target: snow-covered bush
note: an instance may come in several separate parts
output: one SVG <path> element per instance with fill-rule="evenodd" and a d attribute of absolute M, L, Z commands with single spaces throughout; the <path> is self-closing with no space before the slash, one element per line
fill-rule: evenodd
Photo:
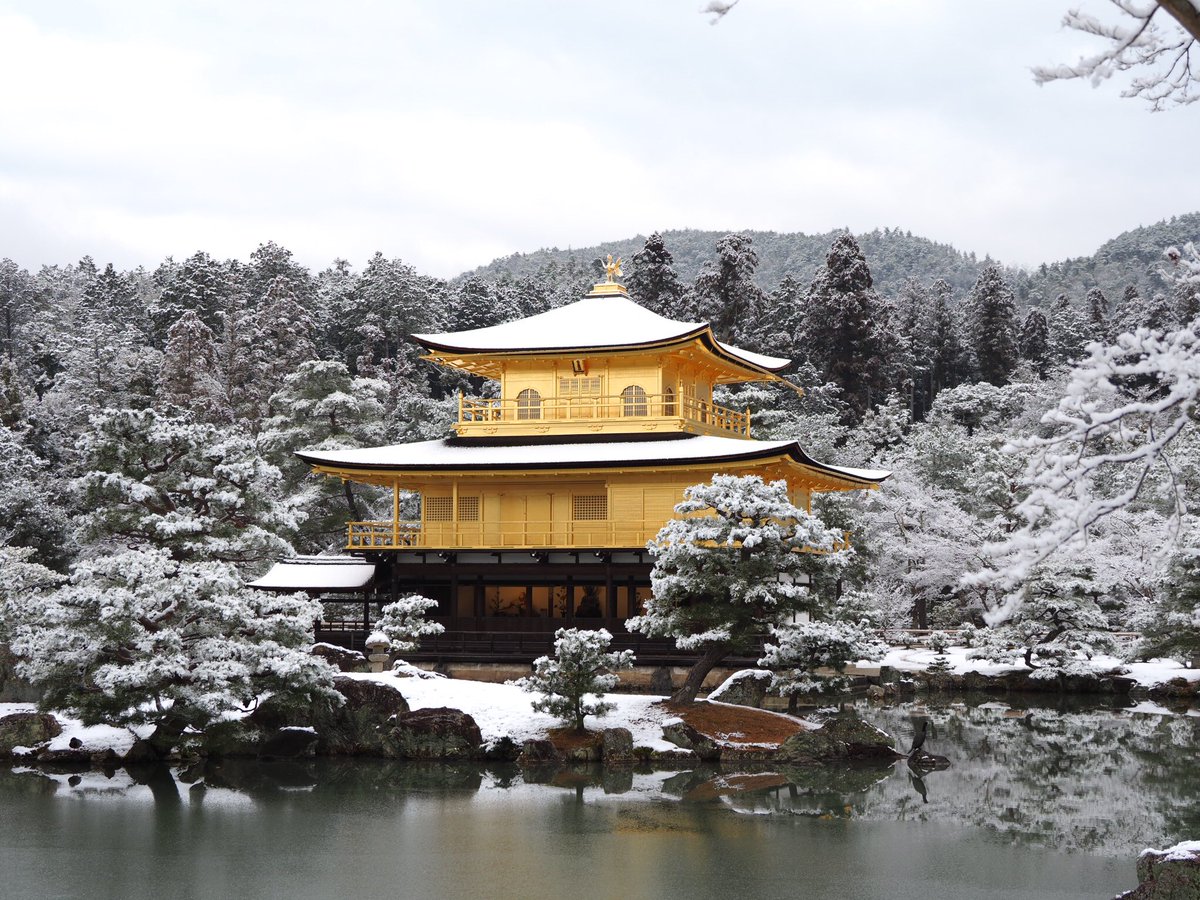
<path fill-rule="evenodd" d="M 926 641 L 927 645 L 936 653 L 940 655 L 945 653 L 950 644 L 950 639 L 949 635 L 941 631 L 934 631 L 927 636 Z"/>
<path fill-rule="evenodd" d="M 818 600 L 805 584 L 814 570 L 841 565 L 851 552 L 835 551 L 844 536 L 790 501 L 785 481 L 766 483 L 758 476 L 715 475 L 710 483 L 687 487 L 684 501 L 675 506 L 676 517 L 667 523 L 648 546 L 656 561 L 650 577 L 654 596 L 646 602 L 643 614 L 627 620 L 627 628 L 647 635 L 673 638 L 677 648 L 703 652 L 673 699 L 683 702 L 693 701 L 706 674 L 732 650 L 754 650 L 758 635 L 788 620 L 794 612 L 813 612 Z"/>
<path fill-rule="evenodd" d="M 797 696 L 807 693 L 835 692 L 848 686 L 850 680 L 842 674 L 847 665 L 856 661 L 882 659 L 887 647 L 864 624 L 847 621 L 811 621 L 801 623 L 772 626 L 771 633 L 774 643 L 768 642 L 758 663 L 773 671 L 772 691 L 789 699 L 789 708 L 794 710 Z M 837 674 L 833 677 L 817 677 L 815 671 L 822 668 L 832 669 Z"/>
<path fill-rule="evenodd" d="M 19 674 L 44 688 L 43 708 L 65 711 L 86 723 L 122 726 L 154 725 L 151 743 L 161 754 L 171 750 L 185 729 L 201 729 L 227 713 L 250 710 L 268 693 L 285 702 L 309 702 L 321 697 L 339 704 L 340 696 L 331 688 L 336 669 L 309 652 L 320 605 L 302 595 L 278 595 L 245 588 L 233 566 L 216 562 L 177 562 L 164 550 L 145 550 L 94 559 L 78 564 L 69 583 L 51 592 L 7 597 L 4 606 Z"/>
<path fill-rule="evenodd" d="M 1108 620 L 1088 591 L 1090 584 L 1089 574 L 1070 565 L 1070 560 L 1056 559 L 1040 567 L 1026 583 L 1022 600 L 1007 620 L 977 633 L 976 647 L 969 656 L 1001 662 L 1023 663 L 1033 670 L 1031 677 L 1044 678 L 1092 672 L 1095 667 L 1089 662 L 1096 654 L 1116 650 Z"/>
<path fill-rule="evenodd" d="M 603 695 L 618 683 L 616 671 L 631 668 L 635 659 L 632 651 L 607 652 L 613 636 L 606 629 L 586 630 L 572 628 L 558 630 L 555 636 L 554 655 L 539 657 L 534 663 L 534 674 L 511 682 L 527 691 L 543 694 L 532 702 L 533 709 L 559 717 L 578 732 L 584 731 L 584 720 L 587 715 L 602 716 L 613 708 L 613 704 L 602 702 Z"/>
<path fill-rule="evenodd" d="M 381 615 L 376 624 L 376 631 L 384 636 L 390 642 L 389 646 L 390 652 L 401 653 L 410 652 L 418 648 L 421 637 L 442 634 L 445 628 L 439 623 L 430 621 L 425 618 L 428 611 L 437 607 L 437 601 L 417 594 L 412 594 L 384 606 L 381 611 Z"/>

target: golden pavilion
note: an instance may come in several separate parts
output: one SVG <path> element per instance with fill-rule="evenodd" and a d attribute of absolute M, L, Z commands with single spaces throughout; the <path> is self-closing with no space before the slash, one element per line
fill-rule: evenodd
<path fill-rule="evenodd" d="M 517 321 L 467 331 L 414 335 L 431 362 L 498 381 L 498 397 L 460 397 L 453 436 L 439 440 L 363 449 L 298 452 L 317 474 L 391 489 L 394 499 L 391 519 L 348 523 L 346 550 L 374 568 L 373 588 L 379 601 L 416 591 L 439 602 L 437 617 L 448 629 L 444 638 L 505 632 L 550 632 L 567 624 L 605 626 L 617 634 L 649 594 L 652 559 L 645 546 L 672 515 L 687 486 L 710 480 L 715 473 L 761 475 L 765 480 L 786 479 L 795 504 L 807 507 L 814 492 L 875 488 L 889 473 L 828 465 L 812 460 L 795 440 L 763 441 L 751 438 L 751 410 L 730 410 L 712 402 L 716 385 L 779 381 L 790 361 L 743 350 L 719 341 L 707 323 L 672 321 L 636 304 L 614 277 L 621 270 L 610 258 L 608 278 L 577 302 Z M 410 491 L 420 496 L 420 519 L 401 519 L 402 499 Z"/>

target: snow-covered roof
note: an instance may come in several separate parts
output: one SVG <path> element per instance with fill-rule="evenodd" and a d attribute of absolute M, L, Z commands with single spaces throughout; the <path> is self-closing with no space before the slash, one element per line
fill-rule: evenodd
<path fill-rule="evenodd" d="M 660 344 L 691 338 L 701 338 L 713 346 L 714 351 L 757 369 L 776 371 L 790 365 L 790 360 L 751 352 L 715 340 L 707 323 L 674 321 L 638 305 L 622 293 L 593 294 L 576 302 L 522 319 L 483 328 L 435 334 L 414 334 L 413 338 L 434 351 L 453 351 L 463 353 L 510 353 L 536 351 L 580 351 L 593 352 Z"/>
<path fill-rule="evenodd" d="M 796 461 L 840 477 L 868 484 L 881 482 L 891 474 L 887 471 L 859 469 L 823 464 L 811 459 L 796 441 L 763 441 L 703 435 L 640 440 L 523 442 L 500 444 L 465 438 L 453 438 L 370 448 L 330 451 L 298 451 L 297 455 L 308 464 L 353 469 L 427 470 L 433 469 L 466 470 L 640 466 L 710 461 L 716 463 L 758 459 L 786 454 Z"/>
<path fill-rule="evenodd" d="M 262 577 L 246 585 L 250 587 L 269 590 L 314 591 L 353 591 L 363 589 L 374 577 L 375 565 L 353 557 L 317 556 L 298 556 L 278 562 Z"/>

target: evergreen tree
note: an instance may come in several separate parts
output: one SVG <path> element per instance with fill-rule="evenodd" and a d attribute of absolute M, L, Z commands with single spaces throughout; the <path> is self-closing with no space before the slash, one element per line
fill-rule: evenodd
<path fill-rule="evenodd" d="M 1048 321 L 1051 360 L 1057 365 L 1067 365 L 1081 357 L 1086 340 L 1086 324 L 1065 294 L 1060 294 L 1053 303 Z"/>
<path fill-rule="evenodd" d="M 29 273 L 16 265 L 12 260 L 6 258 L 0 261 L 0 352 L 11 361 L 16 357 L 16 341 L 21 321 L 31 315 L 31 306 L 34 296 L 34 285 Z"/>
<path fill-rule="evenodd" d="M 613 709 L 613 704 L 603 702 L 603 695 L 617 685 L 617 670 L 632 668 L 634 661 L 633 651 L 607 652 L 613 636 L 605 629 L 563 629 L 556 631 L 553 656 L 543 656 L 534 661 L 534 673 L 513 683 L 525 690 L 543 695 L 532 702 L 533 710 L 561 717 L 576 733 L 584 733 L 586 715 L 602 716 Z"/>
<path fill-rule="evenodd" d="M 841 554 L 819 555 L 810 551 L 833 551 L 843 538 L 840 530 L 826 528 L 820 520 L 791 504 L 783 480 L 766 484 L 757 476 L 715 475 L 710 483 L 686 488 L 684 501 L 674 507 L 677 515 L 661 529 L 650 547 L 656 561 L 651 574 L 653 597 L 647 601 L 642 615 L 626 620 L 628 629 L 648 636 L 673 638 L 678 649 L 703 652 L 672 699 L 678 702 L 692 702 L 708 672 L 731 652 L 754 648 L 759 635 L 789 619 L 793 613 L 813 611 L 818 602 L 802 583 L 810 571 L 842 563 Z"/>
<path fill-rule="evenodd" d="M 452 293 L 450 298 L 448 326 L 456 330 L 469 330 L 498 324 L 516 317 L 517 311 L 510 308 L 504 308 L 494 287 L 479 276 L 473 275 L 462 281 Z"/>
<path fill-rule="evenodd" d="M 320 604 L 300 596 L 246 589 L 234 567 L 216 562 L 180 562 L 163 550 L 138 550 L 81 562 L 74 570 L 69 584 L 50 592 L 6 598 L 2 616 L 12 624 L 11 648 L 19 660 L 17 672 L 43 689 L 42 708 L 65 711 L 90 725 L 102 724 L 119 727 L 155 726 L 144 747 L 159 758 L 170 754 L 187 730 L 200 731 L 233 713 L 251 711 L 264 694 L 280 702 L 308 705 L 319 699 L 335 703 L 343 702 L 331 685 L 336 671 L 325 660 L 310 654 L 312 631 L 321 614 Z"/>
<path fill-rule="evenodd" d="M 1099 288 L 1092 288 L 1086 294 L 1085 301 L 1087 320 L 1086 334 L 1088 340 L 1100 343 L 1109 343 L 1113 336 L 1108 299 Z"/>
<path fill-rule="evenodd" d="M 825 268 L 820 271 L 810 287 L 803 330 L 803 349 L 828 380 L 841 388 L 848 424 L 857 423 L 871 406 L 880 401 L 888 394 L 894 343 L 889 333 L 890 319 L 888 306 L 874 289 L 870 269 L 854 237 L 843 233 L 836 238 L 827 256 Z"/>
<path fill-rule="evenodd" d="M 737 234 L 728 234 L 719 240 L 716 246 L 717 261 L 707 263 L 697 278 L 693 289 L 696 314 L 700 320 L 708 322 L 719 339 L 741 345 L 757 346 L 762 321 L 763 293 L 753 280 L 758 263 L 758 257 L 748 236 Z"/>
<path fill-rule="evenodd" d="M 146 547 L 167 549 L 176 560 L 216 560 L 250 566 L 293 551 L 285 535 L 294 534 L 300 522 L 294 499 L 283 495 L 280 471 L 262 458 L 253 440 L 243 433 L 144 410 L 107 410 L 92 417 L 89 430 L 80 439 L 85 474 L 75 484 L 82 514 L 77 521 L 82 539 L 91 543 L 90 553 L 102 553 L 114 547 Z"/>
<path fill-rule="evenodd" d="M 998 266 L 992 265 L 984 269 L 967 299 L 968 335 L 977 371 L 981 380 L 997 385 L 1006 384 L 1016 367 L 1018 359 L 1017 334 L 1014 297 Z"/>
<path fill-rule="evenodd" d="M 1022 326 L 1019 344 L 1021 358 L 1027 360 L 1040 377 L 1046 377 L 1050 362 L 1050 333 L 1047 318 L 1037 309 L 1031 309 L 1027 315 Z"/>
<path fill-rule="evenodd" d="M 170 328 L 159 373 L 158 390 L 160 404 L 167 410 L 173 409 L 191 414 L 199 421 L 217 422 L 228 421 L 231 417 L 216 376 L 216 350 L 213 332 L 201 319 L 197 312 L 189 310 Z"/>
<path fill-rule="evenodd" d="M 150 308 L 151 336 L 155 346 L 163 347 L 169 338 L 170 330 L 186 312 L 193 312 L 205 326 L 214 331 L 220 329 L 222 313 L 234 288 L 230 267 L 200 250 L 178 265 L 169 259 L 155 271 L 153 281 L 159 291 Z"/>
<path fill-rule="evenodd" d="M 686 320 L 686 312 L 682 307 L 685 291 L 673 267 L 673 257 L 659 233 L 655 232 L 646 239 L 642 249 L 635 253 L 625 282 L 632 298 L 641 305 L 667 318 Z"/>
<path fill-rule="evenodd" d="M 966 353 L 956 308 L 953 302 L 951 285 L 943 279 L 936 279 L 930 288 L 931 312 L 929 327 L 930 361 L 930 387 L 929 394 L 931 403 L 942 389 L 957 386 L 964 374 Z"/>
<path fill-rule="evenodd" d="M 1185 536 L 1172 557 L 1165 582 L 1165 596 L 1143 629 L 1142 641 L 1139 652 L 1143 657 L 1166 656 L 1179 658 L 1194 665 L 1200 658 L 1200 533 L 1194 530 Z"/>
<path fill-rule="evenodd" d="M 269 415 L 269 398 L 282 386 L 284 379 L 302 363 L 316 357 L 316 349 L 313 340 L 314 325 L 311 318 L 286 279 L 278 277 L 271 285 L 250 322 L 252 351 L 254 362 L 254 378 L 251 386 L 257 407 L 251 421 L 256 428 L 260 418 Z"/>

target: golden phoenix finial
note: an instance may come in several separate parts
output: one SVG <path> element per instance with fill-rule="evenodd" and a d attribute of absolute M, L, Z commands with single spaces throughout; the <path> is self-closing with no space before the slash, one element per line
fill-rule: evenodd
<path fill-rule="evenodd" d="M 605 268 L 607 279 L 607 283 L 615 283 L 615 277 L 623 274 L 621 266 L 622 260 L 618 256 L 615 261 L 613 255 L 608 253 Z"/>

